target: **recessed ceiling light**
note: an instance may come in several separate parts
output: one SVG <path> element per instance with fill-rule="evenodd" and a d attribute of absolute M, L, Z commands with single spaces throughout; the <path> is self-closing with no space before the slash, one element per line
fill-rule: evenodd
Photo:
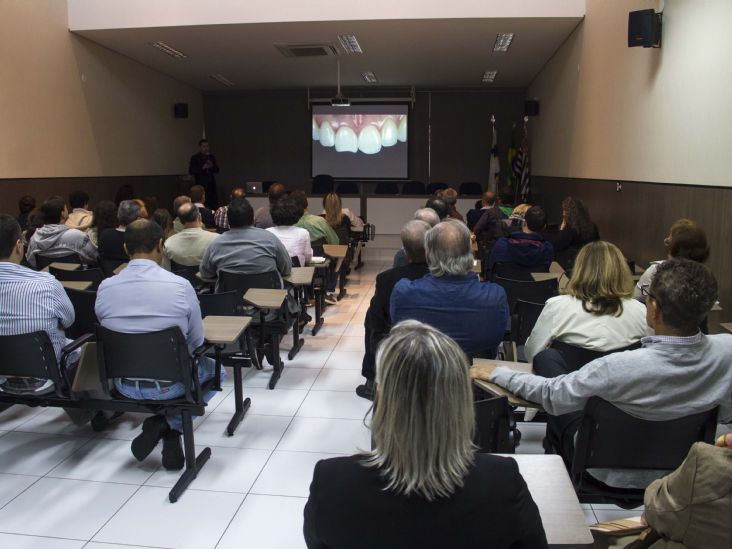
<path fill-rule="evenodd" d="M 364 80 L 369 83 L 376 83 L 377 79 L 374 73 L 370 71 L 366 71 L 368 72 L 362 72 L 361 74 Z"/>
<path fill-rule="evenodd" d="M 497 74 L 497 70 L 491 70 L 485 72 L 482 77 L 482 82 L 485 83 L 493 83 L 495 79 Z"/>
<path fill-rule="evenodd" d="M 359 54 L 363 53 L 361 47 L 356 38 L 355 35 L 338 35 L 339 41 L 344 50 L 348 54 Z"/>
<path fill-rule="evenodd" d="M 495 52 L 507 52 L 511 44 L 514 37 L 514 33 L 501 33 L 497 35 L 493 50 Z"/>
<path fill-rule="evenodd" d="M 187 58 L 187 55 L 180 51 L 161 41 L 148 43 L 149 45 L 168 55 L 177 59 L 182 59 Z"/>
<path fill-rule="evenodd" d="M 217 73 L 215 74 L 211 74 L 210 77 L 211 78 L 228 87 L 234 87 L 232 86 L 236 85 L 223 75 Z"/>

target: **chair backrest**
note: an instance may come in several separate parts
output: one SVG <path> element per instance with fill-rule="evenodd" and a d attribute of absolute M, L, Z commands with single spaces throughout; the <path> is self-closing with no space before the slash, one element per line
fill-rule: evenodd
<path fill-rule="evenodd" d="M 100 257 L 99 262 L 100 267 L 105 276 L 108 277 L 114 276 L 114 270 L 118 268 L 121 265 L 127 262 L 126 260 L 118 259 L 108 259 Z"/>
<path fill-rule="evenodd" d="M 459 195 L 464 196 L 479 196 L 483 194 L 483 189 L 480 183 L 476 182 L 462 182 L 459 188 Z"/>
<path fill-rule="evenodd" d="M 496 277 L 495 282 L 504 288 L 506 292 L 510 311 L 513 311 L 514 306 L 518 300 L 528 301 L 534 303 L 545 303 L 547 299 L 558 295 L 558 279 L 551 279 L 543 281 L 520 281 Z"/>
<path fill-rule="evenodd" d="M 634 418 L 600 397 L 593 397 L 586 404 L 576 442 L 571 474 L 575 487 L 579 487 L 586 470 L 592 468 L 674 470 L 682 463 L 694 443 L 698 441 L 713 443 L 717 419 L 717 408 L 707 411 L 668 421 L 651 421 Z"/>
<path fill-rule="evenodd" d="M 54 382 L 57 394 L 60 394 L 61 385 L 66 386 L 65 382 L 61 384 L 61 377 L 54 349 L 48 333 L 44 331 L 23 334 L 0 336 L 0 372 L 0 376 L 12 376 L 48 379 Z"/>
<path fill-rule="evenodd" d="M 242 298 L 245 292 L 252 288 L 279 289 L 283 286 L 279 275 L 276 271 L 270 271 L 263 273 L 246 274 L 223 271 L 219 271 L 218 276 L 218 292 L 236 291 Z"/>
<path fill-rule="evenodd" d="M 183 278 L 189 281 L 189 282 L 196 292 L 200 291 L 209 284 L 200 279 L 197 275 L 199 268 L 197 265 L 192 267 L 172 268 L 170 269 L 174 274 Z"/>
<path fill-rule="evenodd" d="M 324 245 L 326 244 L 326 240 L 323 238 L 311 241 L 311 247 L 313 251 L 313 255 L 323 257 L 324 255 Z"/>
<path fill-rule="evenodd" d="M 536 303 L 525 301 L 518 299 L 511 311 L 511 340 L 518 345 L 524 345 L 535 325 L 545 305 L 544 303 Z"/>
<path fill-rule="evenodd" d="M 320 174 L 313 177 L 312 190 L 312 194 L 328 194 L 334 190 L 334 181 L 333 177 L 327 174 Z"/>
<path fill-rule="evenodd" d="M 425 186 L 423 182 L 414 180 L 412 181 L 407 181 L 403 184 L 402 189 L 402 195 L 423 195 L 427 194 Z"/>
<path fill-rule="evenodd" d="M 432 194 L 439 190 L 445 189 L 449 188 L 448 187 L 447 183 L 441 182 L 432 182 L 426 185 L 426 194 Z"/>
<path fill-rule="evenodd" d="M 78 269 L 74 271 L 70 271 L 61 269 L 57 269 L 52 266 L 49 266 L 49 273 L 53 275 L 58 281 L 87 281 L 92 282 L 92 286 L 89 289 L 95 292 L 99 285 L 105 278 L 102 270 L 98 268 L 86 269 Z"/>
<path fill-rule="evenodd" d="M 514 453 L 515 447 L 511 444 L 510 429 L 510 423 L 511 411 L 506 397 L 495 397 L 474 402 L 476 426 L 474 437 L 474 442 L 482 453 Z"/>
<path fill-rule="evenodd" d="M 178 263 L 174 261 L 170 260 L 170 268 L 171 272 L 177 273 L 177 272 L 186 270 L 189 271 L 193 271 L 194 273 L 198 272 L 200 266 L 198 265 L 189 266 Z"/>
<path fill-rule="evenodd" d="M 227 292 L 211 294 L 199 294 L 198 297 L 200 305 L 202 317 L 211 316 L 234 316 L 238 315 L 239 308 L 242 298 L 239 296 L 237 291 L 229 291 Z"/>
<path fill-rule="evenodd" d="M 102 386 L 106 393 L 110 393 L 110 379 L 119 378 L 136 378 L 162 381 L 181 382 L 185 387 L 184 395 L 187 400 L 194 402 L 194 387 L 198 395 L 198 380 L 192 376 L 192 361 L 189 354 L 186 341 L 178 326 L 159 331 L 135 334 L 118 332 L 96 325 L 97 359 Z"/>
<path fill-rule="evenodd" d="M 608 351 L 598 351 L 575 346 L 560 341 L 554 340 L 550 347 L 560 352 L 566 364 L 571 371 L 577 370 L 596 359 L 613 353 L 634 350 L 642 347 L 640 342 L 619 349 Z"/>
<path fill-rule="evenodd" d="M 521 281 L 535 281 L 530 274 L 534 272 L 548 272 L 548 266 L 542 265 L 529 267 L 513 263 L 494 263 L 491 273 L 491 280 L 495 280 L 496 276 L 505 279 Z"/>
<path fill-rule="evenodd" d="M 36 263 L 38 270 L 40 270 L 48 266 L 52 263 L 65 263 L 82 264 L 82 260 L 78 253 L 72 252 L 60 255 L 56 254 L 50 255 L 40 253 L 36 255 Z"/>
<path fill-rule="evenodd" d="M 337 192 L 342 195 L 354 195 L 359 194 L 359 187 L 357 183 L 351 181 L 347 182 L 343 182 L 339 183 L 337 188 Z"/>
<path fill-rule="evenodd" d="M 375 194 L 399 194 L 399 190 L 397 182 L 385 181 L 381 182 L 377 183 L 375 190 Z"/>
<path fill-rule="evenodd" d="M 349 244 L 350 240 L 350 227 L 342 224 L 339 227 L 334 229 L 335 232 L 339 239 L 339 245 L 345 245 Z"/>
<path fill-rule="evenodd" d="M 88 290 L 80 290 L 69 288 L 64 288 L 73 306 L 75 313 L 75 318 L 74 322 L 66 331 L 66 335 L 71 339 L 75 339 L 85 334 L 91 334 L 95 333 L 95 326 L 98 322 L 95 312 L 96 291 Z"/>

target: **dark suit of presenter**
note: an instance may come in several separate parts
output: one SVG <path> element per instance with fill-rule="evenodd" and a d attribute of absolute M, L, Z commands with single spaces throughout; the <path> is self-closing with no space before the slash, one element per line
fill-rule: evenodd
<path fill-rule="evenodd" d="M 206 196 L 205 205 L 210 209 L 215 210 L 218 206 L 218 201 L 215 174 L 219 172 L 219 168 L 215 156 L 211 154 L 204 154 L 199 152 L 191 157 L 189 165 L 189 174 L 194 176 L 196 184 L 204 187 Z M 204 167 L 208 161 L 212 162 L 210 166 Z"/>

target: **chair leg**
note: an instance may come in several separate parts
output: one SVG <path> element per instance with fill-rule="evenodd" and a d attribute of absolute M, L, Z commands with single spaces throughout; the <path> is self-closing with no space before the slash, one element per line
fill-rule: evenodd
<path fill-rule="evenodd" d="M 248 329 L 245 334 L 246 339 L 247 351 L 250 360 L 252 365 L 259 370 L 263 369 L 263 365 L 259 361 L 257 357 L 256 347 L 253 340 L 252 335 Z"/>
<path fill-rule="evenodd" d="M 283 364 L 280 355 L 279 338 L 279 334 L 272 334 L 272 353 L 275 364 L 273 366 L 273 372 L 269 382 L 269 389 L 274 389 L 280 377 L 283 370 Z"/>
<path fill-rule="evenodd" d="M 251 399 L 249 398 L 243 399 L 243 386 L 241 365 L 237 362 L 233 366 L 234 380 L 235 406 L 235 412 L 227 427 L 227 435 L 232 437 L 236 429 L 243 419 L 251 404 Z"/>
<path fill-rule="evenodd" d="M 297 354 L 304 344 L 304 339 L 300 338 L 299 317 L 295 317 L 292 330 L 293 336 L 293 345 L 291 349 L 288 353 L 288 360 L 292 360 Z"/>
<path fill-rule="evenodd" d="M 211 449 L 208 447 L 204 448 L 198 456 L 195 455 L 195 447 L 191 414 L 189 410 L 182 410 L 183 426 L 184 449 L 186 465 L 183 473 L 169 494 L 169 501 L 174 504 L 185 491 L 192 481 L 196 478 L 199 471 L 211 456 Z"/>
<path fill-rule="evenodd" d="M 324 288 L 320 287 L 320 288 L 315 289 L 315 322 L 310 333 L 315 336 L 323 325 L 324 321 L 322 314 L 323 314 L 324 302 Z"/>

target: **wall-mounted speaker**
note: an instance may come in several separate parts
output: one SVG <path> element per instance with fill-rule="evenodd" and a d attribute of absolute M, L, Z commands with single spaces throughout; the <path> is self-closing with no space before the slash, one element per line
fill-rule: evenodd
<path fill-rule="evenodd" d="M 539 101 L 535 100 L 526 100 L 524 106 L 524 116 L 539 116 Z"/>
<path fill-rule="evenodd" d="M 657 13 L 652 9 L 634 11 L 629 13 L 628 32 L 628 47 L 661 48 L 662 26 L 662 13 Z"/>
<path fill-rule="evenodd" d="M 177 118 L 188 119 L 188 103 L 174 103 L 174 117 Z"/>

